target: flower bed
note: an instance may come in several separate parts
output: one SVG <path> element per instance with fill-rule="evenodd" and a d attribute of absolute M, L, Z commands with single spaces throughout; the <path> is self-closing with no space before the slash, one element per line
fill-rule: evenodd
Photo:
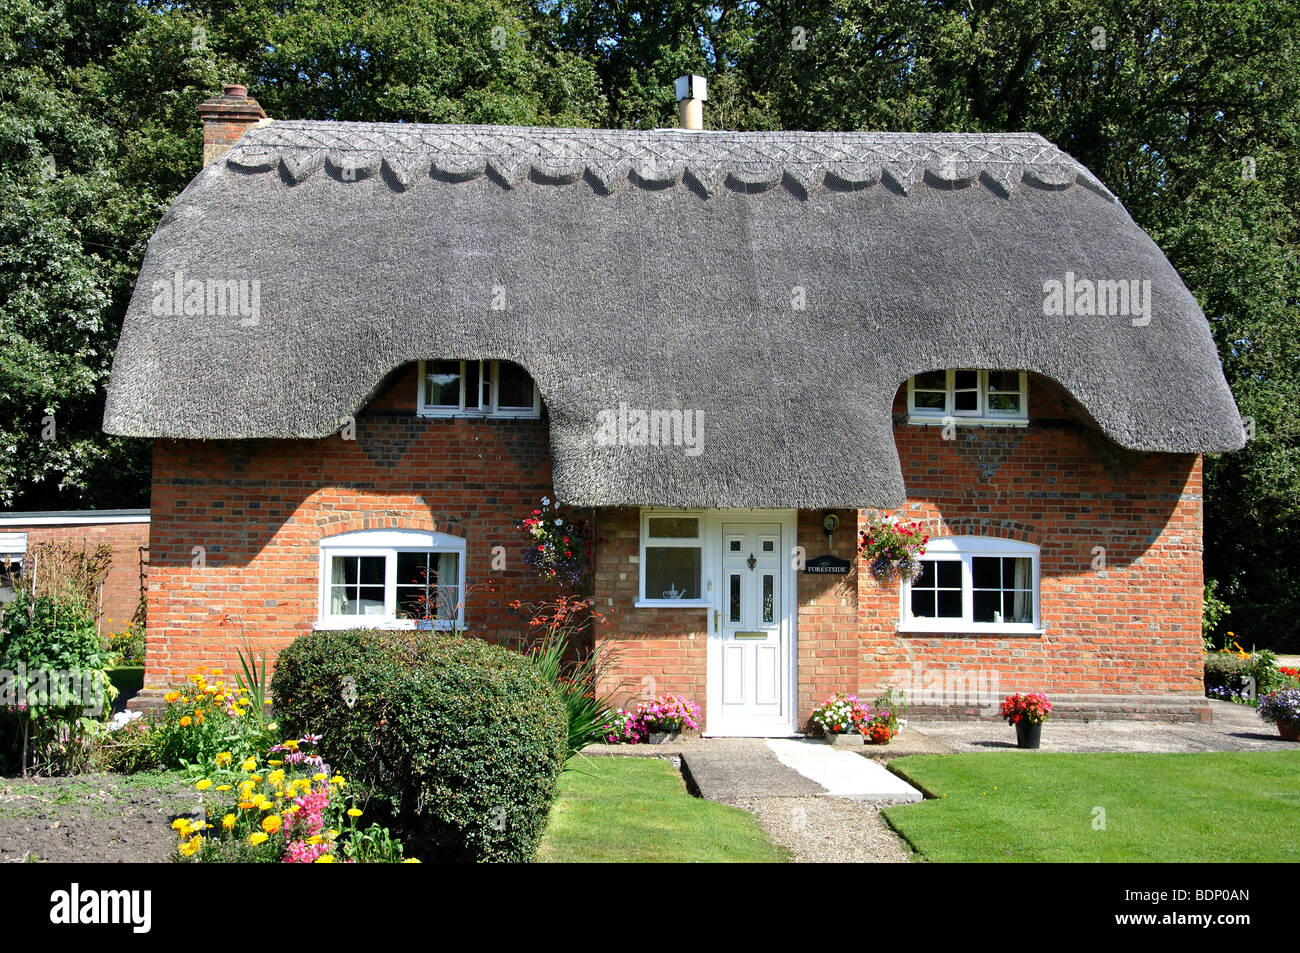
<path fill-rule="evenodd" d="M 283 862 L 287 863 L 398 862 L 405 860 L 401 843 L 379 824 L 361 830 L 358 823 L 364 812 L 346 791 L 347 779 L 333 771 L 314 750 L 320 736 L 288 740 L 269 749 L 264 763 L 252 755 L 238 762 L 231 751 L 218 752 L 209 775 L 195 783 L 198 791 L 228 794 L 223 803 L 200 819 L 180 818 L 172 824 L 179 837 L 177 859 L 190 862 Z"/>

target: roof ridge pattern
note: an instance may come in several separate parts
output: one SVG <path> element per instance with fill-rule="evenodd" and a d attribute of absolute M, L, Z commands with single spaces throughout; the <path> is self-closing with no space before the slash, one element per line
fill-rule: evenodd
<path fill-rule="evenodd" d="M 783 184 L 806 196 L 823 189 L 854 190 L 880 184 L 906 195 L 923 183 L 934 189 L 957 190 L 978 183 L 1004 198 L 1021 185 L 1056 191 L 1080 185 L 1114 202 L 1116 198 L 1076 160 L 1035 133 L 743 132 L 668 129 L 632 130 L 280 120 L 250 131 L 224 159 L 229 167 L 250 173 L 280 170 L 294 184 L 323 170 L 343 184 L 380 174 L 395 189 L 408 189 L 425 176 L 463 182 L 486 174 L 511 189 L 528 180 L 565 186 L 584 180 L 606 195 L 631 184 L 654 189 L 685 184 L 710 197 L 724 188 L 755 194 Z"/>

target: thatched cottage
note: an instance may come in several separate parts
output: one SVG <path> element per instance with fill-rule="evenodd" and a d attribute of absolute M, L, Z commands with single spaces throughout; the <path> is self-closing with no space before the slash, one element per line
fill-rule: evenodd
<path fill-rule="evenodd" d="M 992 693 L 1043 689 L 1069 714 L 1114 711 L 1201 717 L 1202 454 L 1240 448 L 1244 433 L 1204 315 L 1162 252 L 1088 170 L 1037 135 L 584 130 L 267 120 L 240 86 L 204 105 L 208 163 L 165 215 L 148 248 L 113 366 L 104 429 L 154 439 L 147 686 L 159 690 L 195 664 L 231 665 L 240 641 L 274 650 L 315 626 L 408 625 L 413 594 L 438 603 L 436 625 L 509 641 L 523 628 L 511 601 L 544 598 L 555 589 L 522 563 L 520 523 L 547 496 L 585 511 L 595 531 L 587 588 L 610 623 L 595 632 L 618 649 L 608 685 L 623 700 L 676 690 L 702 703 L 710 734 L 789 735 L 827 693 L 902 686 L 936 710 L 978 711 Z M 917 581 L 881 586 L 853 558 L 865 511 L 875 509 L 920 522 L 932 537 Z"/>

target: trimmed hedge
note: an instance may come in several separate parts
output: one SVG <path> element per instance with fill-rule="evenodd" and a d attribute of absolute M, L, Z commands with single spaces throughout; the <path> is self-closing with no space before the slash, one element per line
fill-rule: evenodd
<path fill-rule="evenodd" d="M 371 795 L 367 808 L 399 833 L 410 855 L 428 861 L 531 861 L 546 822 L 557 778 L 566 758 L 567 723 L 564 707 L 535 665 L 519 654 L 476 639 L 425 632 L 352 630 L 316 632 L 300 637 L 279 655 L 271 688 L 276 713 L 287 735 L 321 734 L 320 750 L 330 765 Z"/>

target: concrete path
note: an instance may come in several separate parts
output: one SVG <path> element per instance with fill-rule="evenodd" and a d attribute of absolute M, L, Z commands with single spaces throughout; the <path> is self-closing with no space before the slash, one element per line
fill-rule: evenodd
<path fill-rule="evenodd" d="M 852 752 L 811 741 L 784 739 L 769 739 L 766 743 L 782 764 L 822 787 L 827 794 L 859 801 L 909 803 L 923 800 L 922 793 L 879 763 L 858 756 Z"/>
<path fill-rule="evenodd" d="M 784 739 L 709 739 L 684 745 L 680 751 L 684 772 L 701 796 L 752 812 L 774 843 L 788 850 L 796 862 L 907 862 L 910 852 L 879 816 L 879 810 L 888 804 L 921 799 L 921 794 L 880 765 L 818 742 Z"/>

